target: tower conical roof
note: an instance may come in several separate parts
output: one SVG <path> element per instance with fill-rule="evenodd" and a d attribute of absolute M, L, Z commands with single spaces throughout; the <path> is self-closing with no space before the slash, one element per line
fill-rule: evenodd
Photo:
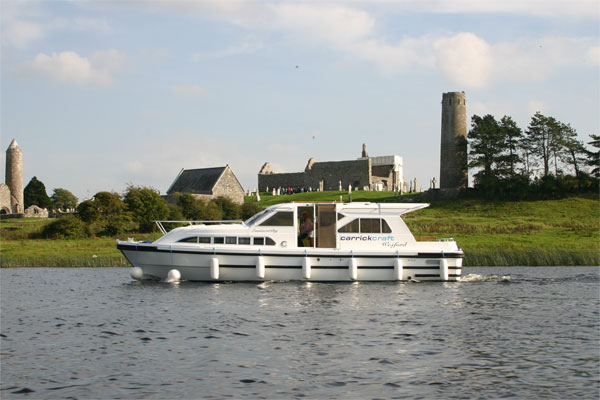
<path fill-rule="evenodd" d="M 20 149 L 20 148 L 15 138 L 14 140 L 14 137 L 10 144 L 7 150 L 16 149 Z"/>

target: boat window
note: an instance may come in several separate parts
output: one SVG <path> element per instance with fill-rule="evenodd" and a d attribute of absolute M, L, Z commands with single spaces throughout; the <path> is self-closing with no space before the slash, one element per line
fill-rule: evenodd
<path fill-rule="evenodd" d="M 268 237 L 266 239 L 266 245 L 273 246 L 276 244 L 274 240 Z"/>
<path fill-rule="evenodd" d="M 224 238 L 222 237 L 214 237 L 213 242 L 215 244 L 223 244 L 224 242 Z"/>
<path fill-rule="evenodd" d="M 199 237 L 198 240 L 199 243 L 209 243 L 211 242 L 211 238 L 209 237 Z"/>
<path fill-rule="evenodd" d="M 338 232 L 347 233 L 359 233 L 359 219 L 356 219 L 338 229 Z"/>
<path fill-rule="evenodd" d="M 187 243 L 197 243 L 198 238 L 195 235 L 194 237 L 190 237 L 179 240 L 178 241 L 178 242 Z"/>
<path fill-rule="evenodd" d="M 256 237 L 254 238 L 253 239 L 253 244 L 256 245 L 264 245 L 264 238 L 262 237 Z"/>
<path fill-rule="evenodd" d="M 248 237 L 242 237 L 238 238 L 238 244 L 243 245 L 249 245 L 250 243 L 250 238 Z"/>
<path fill-rule="evenodd" d="M 382 219 L 381 222 L 382 222 L 381 227 L 382 227 L 381 232 L 382 233 L 391 233 L 392 231 L 385 219 Z"/>
<path fill-rule="evenodd" d="M 380 220 L 379 218 L 361 218 L 360 221 L 360 233 L 381 233 Z"/>
<path fill-rule="evenodd" d="M 260 217 L 271 211 L 272 210 L 264 210 L 260 212 L 251 217 L 247 220 L 246 219 L 245 224 L 249 226 L 254 224 L 257 220 Z"/>
<path fill-rule="evenodd" d="M 338 219 L 338 221 L 345 217 L 345 215 L 341 213 L 338 213 L 337 221 Z"/>
<path fill-rule="evenodd" d="M 227 244 L 237 244 L 237 238 L 235 237 L 226 237 L 225 242 Z"/>
<path fill-rule="evenodd" d="M 276 213 L 260 224 L 260 226 L 293 226 L 293 212 L 289 211 L 281 211 Z"/>
<path fill-rule="evenodd" d="M 359 218 L 361 219 L 356 219 L 338 229 L 338 232 L 343 233 L 391 233 L 391 229 L 388 224 L 384 219 L 376 218 Z"/>

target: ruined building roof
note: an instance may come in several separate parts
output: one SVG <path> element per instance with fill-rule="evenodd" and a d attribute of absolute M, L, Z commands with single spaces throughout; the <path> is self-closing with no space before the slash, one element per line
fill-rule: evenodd
<path fill-rule="evenodd" d="M 182 169 L 181 171 L 167 191 L 167 194 L 178 193 L 212 194 L 213 189 L 224 172 L 229 167 L 228 165 L 223 167 L 206 168 L 198 169 Z"/>

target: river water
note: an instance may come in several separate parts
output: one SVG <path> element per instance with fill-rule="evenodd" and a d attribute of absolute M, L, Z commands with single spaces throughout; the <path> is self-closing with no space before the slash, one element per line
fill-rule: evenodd
<path fill-rule="evenodd" d="M 126 268 L 66 269 L 1 269 L 1 334 L 0 395 L 1 399 L 42 398 L 202 398 L 206 399 L 247 398 L 283 399 L 504 398 L 597 399 L 600 394 L 600 267 L 464 268 L 463 283 L 220 283 L 156 283 L 131 281 Z"/>

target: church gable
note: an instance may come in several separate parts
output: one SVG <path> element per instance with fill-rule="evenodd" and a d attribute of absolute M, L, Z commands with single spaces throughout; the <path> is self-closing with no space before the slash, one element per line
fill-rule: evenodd
<path fill-rule="evenodd" d="M 213 168 L 194 169 L 186 170 L 182 170 L 169 189 L 168 189 L 167 194 L 180 193 L 203 194 L 208 195 L 213 194 L 213 189 L 226 168 L 227 167 L 217 167 Z"/>

